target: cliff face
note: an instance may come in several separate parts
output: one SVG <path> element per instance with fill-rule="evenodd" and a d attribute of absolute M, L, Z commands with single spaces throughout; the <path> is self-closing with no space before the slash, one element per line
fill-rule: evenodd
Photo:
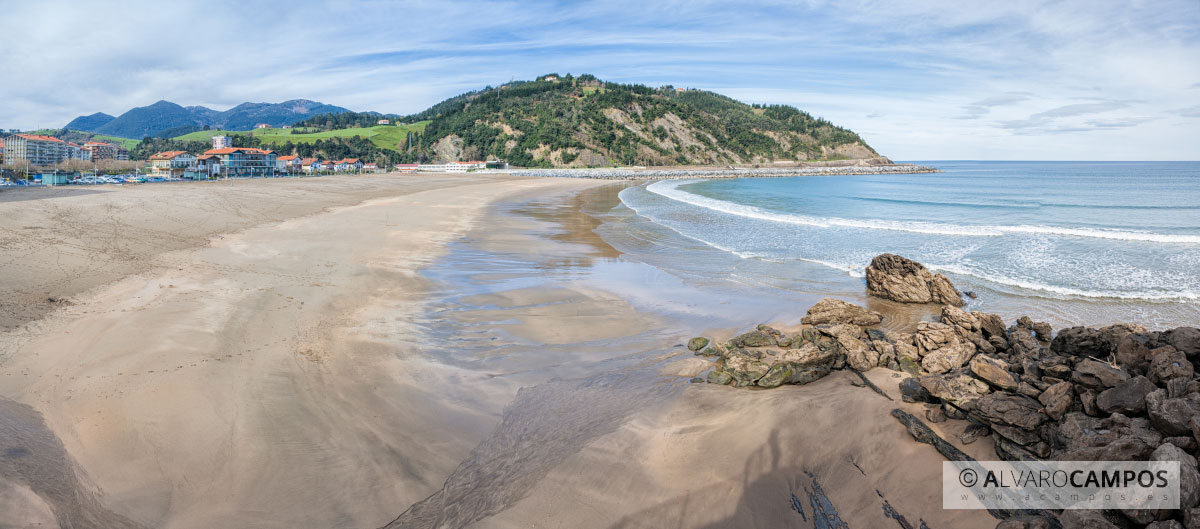
<path fill-rule="evenodd" d="M 862 160 L 879 158 L 878 154 L 853 132 L 789 106 L 752 106 L 712 92 L 608 83 L 586 76 L 507 84 L 443 101 L 419 117 L 433 120 L 415 146 L 416 152 L 431 160 L 446 161 L 492 158 L 505 159 L 517 166 L 578 167 L 618 165 L 732 165 L 769 163 L 777 161 Z"/>

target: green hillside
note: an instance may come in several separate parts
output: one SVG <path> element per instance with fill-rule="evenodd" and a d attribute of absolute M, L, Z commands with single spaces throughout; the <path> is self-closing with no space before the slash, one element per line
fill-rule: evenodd
<path fill-rule="evenodd" d="M 567 76 L 557 79 L 513 83 L 451 98 L 421 115 L 432 119 L 412 150 L 418 158 L 435 160 L 504 159 L 517 166 L 677 165 L 762 163 L 777 160 L 822 160 L 866 158 L 878 156 L 857 134 L 792 107 L 781 105 L 749 105 L 713 92 L 601 82 L 591 75 Z"/>
<path fill-rule="evenodd" d="M 264 145 L 309 144 L 333 138 L 349 138 L 358 136 L 369 140 L 381 149 L 398 150 L 398 144 L 406 139 L 409 131 L 421 135 L 430 122 L 423 121 L 405 125 L 384 125 L 330 130 L 326 131 L 303 132 L 310 129 L 295 128 L 289 129 L 258 129 L 250 131 L 220 131 L 214 130 L 194 132 L 173 138 L 178 141 L 207 141 L 216 135 L 252 136 L 258 139 Z"/>
<path fill-rule="evenodd" d="M 52 136 L 68 141 L 82 145 L 88 141 L 94 141 L 105 142 L 119 145 L 130 151 L 139 144 L 139 140 L 118 137 L 99 134 L 83 131 L 64 129 L 42 129 L 27 132 L 33 134 Z"/>

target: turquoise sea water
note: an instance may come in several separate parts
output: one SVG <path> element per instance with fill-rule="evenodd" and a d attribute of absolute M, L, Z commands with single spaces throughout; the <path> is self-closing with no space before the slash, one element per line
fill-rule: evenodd
<path fill-rule="evenodd" d="M 757 262 L 752 266 L 738 266 L 738 274 L 788 279 L 788 287 L 803 290 L 851 291 L 872 257 L 883 252 L 899 253 L 946 274 L 961 287 L 979 290 L 983 301 L 1032 299 L 1043 305 L 1091 303 L 1106 309 L 1084 320 L 1119 320 L 1155 313 L 1156 324 L 1188 323 L 1200 301 L 1200 163 L 994 162 L 917 162 L 941 168 L 940 174 L 831 176 L 657 182 L 622 190 L 620 200 L 643 220 L 711 250 Z M 831 276 L 849 277 L 840 285 Z"/>

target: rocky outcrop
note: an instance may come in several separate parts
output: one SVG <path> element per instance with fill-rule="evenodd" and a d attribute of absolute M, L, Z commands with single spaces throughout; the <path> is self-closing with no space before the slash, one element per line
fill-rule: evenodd
<path fill-rule="evenodd" d="M 824 298 L 808 310 L 807 315 L 802 318 L 802 323 L 811 325 L 830 324 L 850 324 L 864 326 L 877 325 L 883 321 L 883 317 L 880 313 L 872 311 L 844 301 L 832 298 Z"/>
<path fill-rule="evenodd" d="M 883 254 L 874 258 L 866 270 L 867 293 L 871 295 L 903 303 L 936 303 L 957 306 L 965 305 L 962 297 L 948 278 L 940 274 L 931 274 L 921 263 L 893 254 Z"/>
<path fill-rule="evenodd" d="M 997 457 L 1004 460 L 1123 461 L 1179 461 L 1183 472 L 1180 511 L 1127 511 L 1038 513 L 1043 522 L 1057 516 L 1064 526 L 1097 527 L 1200 527 L 1200 473 L 1195 456 L 1200 449 L 1200 330 L 1188 327 L 1152 332 L 1138 325 L 1118 324 L 1100 328 L 1071 327 L 1056 334 L 1049 324 L 1022 317 L 1009 326 L 998 315 L 967 311 L 947 303 L 936 322 L 921 321 L 909 332 L 888 333 L 874 327 L 884 321 L 878 313 L 838 300 L 824 299 L 809 310 L 797 332 L 790 335 L 764 325 L 724 343 L 712 343 L 700 353 L 719 357 L 708 379 L 711 383 L 764 387 L 812 382 L 837 369 L 850 368 L 860 372 L 880 366 L 910 375 L 899 384 L 904 402 L 925 402 L 927 421 L 970 420 L 960 439 L 964 444 L 990 434 Z M 915 291 L 920 270 L 905 264 L 903 258 L 885 255 L 882 270 L 907 269 L 910 273 L 874 281 L 894 291 Z M 916 417 L 901 412 L 897 416 L 919 440 L 934 440 Z M 1007 518 L 1005 527 L 1042 527 L 1022 522 L 1019 513 Z"/>

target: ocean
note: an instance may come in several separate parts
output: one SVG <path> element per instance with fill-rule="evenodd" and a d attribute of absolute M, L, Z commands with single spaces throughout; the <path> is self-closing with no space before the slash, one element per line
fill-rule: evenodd
<path fill-rule="evenodd" d="M 951 278 L 960 289 L 977 293 L 969 307 L 1014 317 L 1027 314 L 1062 326 L 1130 321 L 1157 327 L 1200 324 L 1200 162 L 1015 162 L 935 161 L 914 163 L 936 167 L 943 172 L 926 174 L 834 176 L 661 181 L 622 189 L 615 217 L 628 214 L 619 224 L 600 233 L 616 248 L 643 255 L 654 264 L 695 279 L 735 282 L 812 293 L 854 297 L 862 295 L 863 270 L 874 256 L 887 251 L 912 258 Z M 647 241 L 656 241 L 659 250 L 647 249 Z"/>

